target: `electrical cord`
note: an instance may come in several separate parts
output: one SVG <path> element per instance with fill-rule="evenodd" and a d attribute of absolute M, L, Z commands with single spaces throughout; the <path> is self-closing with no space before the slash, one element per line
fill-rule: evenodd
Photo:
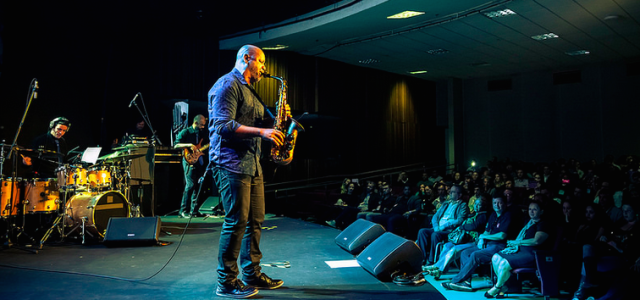
<path fill-rule="evenodd" d="M 133 279 L 106 275 L 69 271 L 55 270 L 43 269 L 27 267 L 4 264 L 0 264 L 0 267 L 10 268 L 15 269 L 35 271 L 53 273 L 63 274 L 67 274 L 91 277 L 102 278 L 122 281 L 131 282 L 142 282 L 147 281 L 153 278 L 162 272 L 166 267 L 173 259 L 180 248 L 187 230 L 191 222 L 192 218 L 191 216 L 186 224 L 179 242 L 176 248 L 172 254 L 163 266 L 157 271 L 153 274 L 145 278 L 139 279 Z"/>

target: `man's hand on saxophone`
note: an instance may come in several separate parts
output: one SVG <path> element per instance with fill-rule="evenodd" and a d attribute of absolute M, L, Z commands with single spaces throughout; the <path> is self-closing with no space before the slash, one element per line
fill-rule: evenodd
<path fill-rule="evenodd" d="M 235 135 L 239 138 L 261 137 L 262 139 L 270 141 L 276 146 L 282 146 L 284 143 L 285 135 L 280 131 L 274 129 L 268 128 L 262 128 L 242 125 L 235 130 Z"/>
<path fill-rule="evenodd" d="M 275 146 L 281 146 L 284 144 L 284 140 L 285 136 L 282 132 L 274 129 L 268 129 L 264 128 L 260 129 L 260 135 L 261 135 L 263 139 L 271 141 Z"/>

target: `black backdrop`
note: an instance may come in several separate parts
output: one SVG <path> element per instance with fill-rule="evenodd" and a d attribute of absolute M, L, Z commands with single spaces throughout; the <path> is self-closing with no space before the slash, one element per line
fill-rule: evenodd
<path fill-rule="evenodd" d="M 65 116 L 72 120 L 72 127 L 66 138 L 71 146 L 107 146 L 140 119 L 138 110 L 126 107 L 137 92 L 141 92 L 150 118 L 162 142 L 170 144 L 171 109 L 176 99 L 187 99 L 192 103 L 190 117 L 198 113 L 206 114 L 206 93 L 217 78 L 232 69 L 234 53 L 217 51 L 217 39 L 219 35 L 257 26 L 256 22 L 276 21 L 296 14 L 295 1 L 284 1 L 288 6 L 265 5 L 257 9 L 244 10 L 261 16 L 252 22 L 230 22 L 232 2 L 205 1 L 133 1 L 129 3 L 114 1 L 96 3 L 83 1 L 3 1 L 0 23 L 3 50 L 0 63 L 0 139 L 11 143 L 24 111 L 29 83 L 33 77 L 39 79 L 40 95 L 31 105 L 17 144 L 27 146 L 32 138 L 47 131 L 48 122 L 54 117 Z M 303 99 L 293 108 L 295 113 L 307 111 L 311 114 L 303 123 L 308 129 L 307 136 L 300 139 L 294 165 L 277 172 L 288 174 L 284 179 L 356 172 L 423 161 L 441 161 L 444 157 L 444 129 L 435 125 L 435 86 L 433 82 L 407 78 L 414 96 L 418 130 L 406 137 L 398 137 L 392 126 L 403 122 L 389 119 L 386 110 L 392 82 L 403 76 L 327 61 L 316 62 L 316 58 L 301 58 L 317 68 L 300 73 L 289 82 L 308 80 L 299 85 Z M 314 111 L 312 91 L 317 88 L 321 110 Z M 328 1 L 310 1 L 315 5 L 326 5 Z M 317 87 L 311 75 L 319 77 Z M 249 6 L 262 2 L 250 1 Z"/>

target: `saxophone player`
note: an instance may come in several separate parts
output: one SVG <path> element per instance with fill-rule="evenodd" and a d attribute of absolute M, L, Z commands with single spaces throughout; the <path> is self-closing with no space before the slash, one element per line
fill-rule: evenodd
<path fill-rule="evenodd" d="M 212 172 L 214 180 L 220 192 L 221 201 L 226 213 L 220 236 L 218 261 L 216 295 L 224 297 L 241 298 L 248 298 L 258 293 L 258 289 L 275 289 L 283 286 L 283 281 L 271 278 L 261 271 L 260 262 L 262 255 L 260 250 L 261 228 L 265 215 L 264 187 L 262 169 L 259 161 L 261 154 L 261 139 L 271 141 L 273 146 L 281 146 L 285 141 L 285 135 L 279 130 L 260 127 L 265 114 L 272 115 L 261 102 L 252 86 L 262 78 L 266 70 L 264 53 L 258 46 L 246 45 L 239 49 L 233 70 L 219 78 L 208 93 L 209 131 L 211 144 L 209 154 L 214 166 Z M 242 271 L 242 281 L 237 277 Z M 240 271 L 237 262 L 240 258 Z"/>

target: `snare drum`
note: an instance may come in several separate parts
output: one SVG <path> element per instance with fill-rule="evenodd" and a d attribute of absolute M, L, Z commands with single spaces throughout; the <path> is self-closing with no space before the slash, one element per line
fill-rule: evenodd
<path fill-rule="evenodd" d="M 111 174 L 108 167 L 99 167 L 97 168 L 89 169 L 87 178 L 88 178 L 89 185 L 93 188 L 109 188 L 111 185 Z"/>
<path fill-rule="evenodd" d="M 76 166 L 72 165 L 70 166 L 60 167 L 57 171 L 57 179 L 59 188 L 70 186 L 74 186 L 79 187 L 86 186 L 87 182 L 87 170 L 81 166 Z"/>
<path fill-rule="evenodd" d="M 22 194 L 22 188 L 21 179 L 14 180 L 13 178 L 7 178 L 1 180 L 1 186 L 0 209 L 0 215 L 4 217 L 5 216 L 16 215 L 18 214 L 20 202 Z"/>
<path fill-rule="evenodd" d="M 50 178 L 52 179 L 37 179 L 28 183 L 25 189 L 26 212 L 31 213 L 51 213 L 57 211 L 60 203 L 60 197 L 57 185 L 56 179 Z"/>
<path fill-rule="evenodd" d="M 81 231 L 84 217 L 85 231 L 89 234 L 103 238 L 105 234 L 110 217 L 129 217 L 129 206 L 125 198 L 120 192 L 114 191 L 109 191 L 101 194 L 80 193 L 75 195 L 68 201 L 67 208 L 67 214 L 65 217 L 65 225 L 69 227 L 73 227 L 73 231 Z"/>

